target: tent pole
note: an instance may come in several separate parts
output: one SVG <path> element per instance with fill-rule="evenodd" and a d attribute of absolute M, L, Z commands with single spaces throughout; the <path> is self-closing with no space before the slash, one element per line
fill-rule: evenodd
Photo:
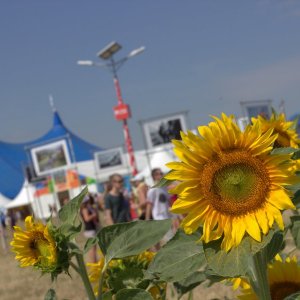
<path fill-rule="evenodd" d="M 79 172 L 77 163 L 74 149 L 72 141 L 69 133 L 67 133 L 67 141 L 69 145 L 70 151 L 71 156 L 74 164 L 74 168 L 76 172 L 78 179 L 79 183 L 80 181 Z M 74 193 L 73 189 L 69 189 L 69 194 L 71 199 L 77 195 L 74 195 Z"/>
<path fill-rule="evenodd" d="M 1 242 L 4 253 L 7 253 L 7 248 L 5 236 L 4 227 L 3 228 L 2 223 L 0 220 L 0 230 Z"/>
<path fill-rule="evenodd" d="M 144 123 L 141 119 L 139 122 L 142 133 L 144 146 L 147 162 L 147 164 L 151 175 L 152 166 L 151 165 L 151 161 L 149 155 L 149 150 L 145 135 L 144 128 Z"/>

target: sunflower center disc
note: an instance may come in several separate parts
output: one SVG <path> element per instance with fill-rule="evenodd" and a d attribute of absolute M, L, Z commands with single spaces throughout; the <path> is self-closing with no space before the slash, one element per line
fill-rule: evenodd
<path fill-rule="evenodd" d="M 269 174 L 262 161 L 252 156 L 249 152 L 241 150 L 234 150 L 236 151 L 226 152 L 215 158 L 204 167 L 201 180 L 204 194 L 214 208 L 220 212 L 229 215 L 243 215 L 259 208 L 265 203 L 269 190 Z"/>
<path fill-rule="evenodd" d="M 218 194 L 223 198 L 231 199 L 234 202 L 242 202 L 246 199 L 251 195 L 257 181 L 257 177 L 254 170 L 248 166 L 242 165 L 230 165 L 232 166 L 225 167 L 220 170 L 216 172 L 213 184 L 213 188 L 217 194 Z"/>
<path fill-rule="evenodd" d="M 287 281 L 288 282 L 281 282 L 272 284 L 270 288 L 272 300 L 282 300 L 286 298 L 286 297 L 295 293 L 299 291 L 300 289 L 300 284 L 295 282 L 291 282 Z"/>

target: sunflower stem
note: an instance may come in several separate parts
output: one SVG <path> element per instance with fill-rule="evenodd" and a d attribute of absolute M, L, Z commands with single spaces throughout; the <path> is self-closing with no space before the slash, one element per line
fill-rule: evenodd
<path fill-rule="evenodd" d="M 104 263 L 104 267 L 103 267 L 99 281 L 98 294 L 97 300 L 102 300 L 103 298 L 103 287 L 104 279 L 107 267 L 106 263 L 105 265 Z"/>
<path fill-rule="evenodd" d="M 267 272 L 267 262 L 266 255 L 262 252 L 264 251 L 259 251 L 253 256 L 252 257 L 252 262 L 250 268 L 250 283 L 253 289 L 258 297 L 258 299 L 271 300 L 272 300 L 271 297 Z"/>
<path fill-rule="evenodd" d="M 89 280 L 82 253 L 81 255 L 76 253 L 75 256 L 78 264 L 78 268 L 76 265 L 72 264 L 71 265 L 79 274 L 81 276 L 87 295 L 89 300 L 96 300 L 92 287 Z"/>
<path fill-rule="evenodd" d="M 188 295 L 188 300 L 193 300 L 193 291 L 190 291 Z"/>

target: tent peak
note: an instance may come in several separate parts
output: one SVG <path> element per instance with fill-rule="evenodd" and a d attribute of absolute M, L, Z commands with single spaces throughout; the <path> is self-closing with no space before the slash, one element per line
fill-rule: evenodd
<path fill-rule="evenodd" d="M 64 127 L 63 123 L 59 114 L 57 110 L 56 109 L 53 113 L 53 125 L 54 127 L 59 126 L 60 126 Z"/>

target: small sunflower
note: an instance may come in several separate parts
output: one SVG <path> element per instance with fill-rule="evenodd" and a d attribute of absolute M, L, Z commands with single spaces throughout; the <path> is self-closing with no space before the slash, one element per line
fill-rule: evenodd
<path fill-rule="evenodd" d="M 261 232 L 266 235 L 275 221 L 282 230 L 284 228 L 281 210 L 295 208 L 285 187 L 300 181 L 289 168 L 294 164 L 289 154 L 270 154 L 277 136 L 270 128 L 266 133 L 262 133 L 260 123 L 256 122 L 253 126 L 249 125 L 243 133 L 232 118 L 222 114 L 221 119 L 214 117 L 214 121 L 207 126 L 202 126 L 198 128 L 201 138 L 191 132 L 181 133 L 182 141 L 173 140 L 175 154 L 180 158 L 181 162 L 173 162 L 166 164 L 172 170 L 164 177 L 169 180 L 177 180 L 182 182 L 169 192 L 179 195 L 172 207 L 172 212 L 186 215 L 181 224 L 187 234 L 191 234 L 203 225 L 203 233 L 202 240 L 206 243 L 224 236 L 221 247 L 227 251 L 240 244 L 243 237 L 247 232 L 254 240 L 261 241 Z"/>
<path fill-rule="evenodd" d="M 90 281 L 93 285 L 93 289 L 95 294 L 97 295 L 98 291 L 100 277 L 103 269 L 105 260 L 103 256 L 102 256 L 97 263 L 87 263 L 89 278 Z M 105 293 L 108 289 L 108 287 L 105 280 L 104 283 L 103 290 Z"/>
<path fill-rule="evenodd" d="M 270 291 L 272 300 L 283 300 L 288 296 L 300 291 L 300 267 L 295 256 L 290 258 L 291 257 L 287 257 L 284 261 L 278 254 L 273 263 L 268 265 L 268 274 Z M 245 300 L 258 300 L 258 299 L 252 288 L 249 286 L 242 287 L 242 294 L 238 296 L 238 299 Z"/>
<path fill-rule="evenodd" d="M 39 222 L 34 222 L 32 215 L 25 218 L 25 230 L 23 230 L 17 226 L 14 227 L 15 231 L 14 233 L 14 237 L 11 243 L 12 251 L 16 253 L 16 259 L 20 261 L 20 267 L 34 266 L 45 271 L 54 268 L 56 264 L 57 260 L 57 250 L 55 241 L 49 232 L 48 227 L 43 224 Z"/>
<path fill-rule="evenodd" d="M 277 138 L 274 143 L 274 148 L 286 147 L 299 148 L 300 141 L 297 134 L 296 129 L 296 121 L 286 121 L 285 115 L 282 113 L 278 115 L 273 113 L 270 119 L 267 119 L 261 116 L 250 119 L 254 125 L 256 122 L 260 123 L 261 128 L 263 133 L 267 132 L 269 129 L 273 129 L 273 133 L 278 134 Z"/>
<path fill-rule="evenodd" d="M 142 270 L 145 270 L 154 257 L 155 253 L 149 251 L 145 251 L 138 255 L 129 257 L 122 259 L 117 259 L 110 261 L 107 271 L 106 271 L 103 283 L 103 293 L 109 290 L 113 290 L 113 288 L 110 284 L 113 278 L 111 277 L 117 278 L 122 272 L 122 274 L 126 273 L 128 268 L 133 268 L 136 270 L 140 270 L 142 277 Z M 97 295 L 98 291 L 100 277 L 104 266 L 104 258 L 101 252 L 101 259 L 96 263 L 87 263 L 88 270 L 90 282 L 93 284 L 93 289 L 95 294 Z M 127 275 L 131 276 L 130 274 Z"/>

